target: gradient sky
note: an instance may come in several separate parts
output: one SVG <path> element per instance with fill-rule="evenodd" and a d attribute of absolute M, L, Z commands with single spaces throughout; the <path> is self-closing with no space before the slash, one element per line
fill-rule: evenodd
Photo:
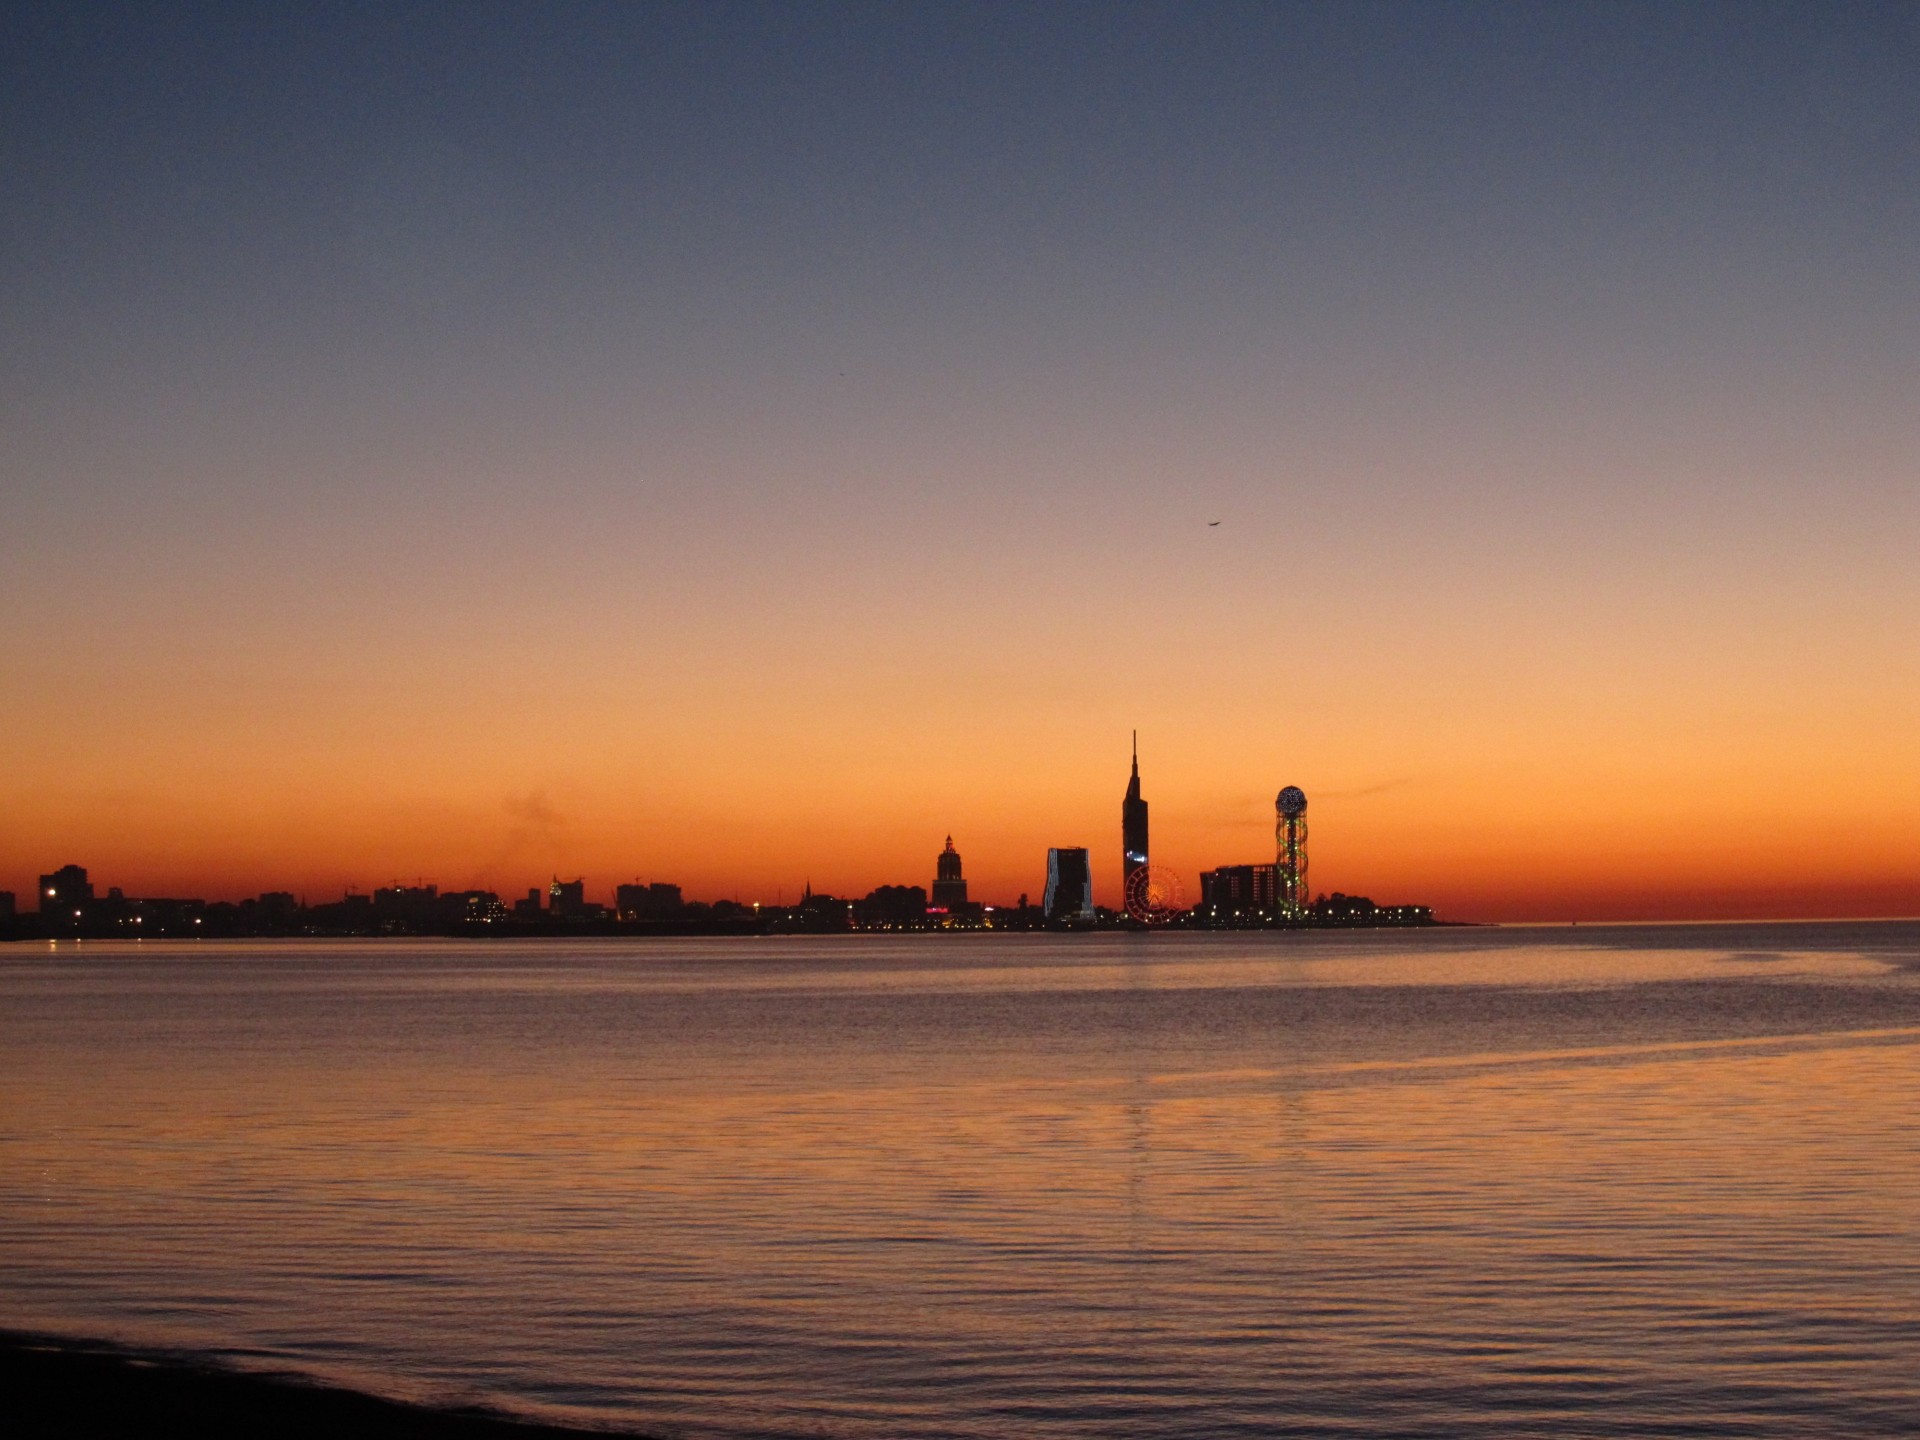
<path fill-rule="evenodd" d="M 0 606 L 10 642 L 0 681 L 0 889 L 71 860 L 135 894 L 337 893 L 400 879 L 511 889 L 583 873 L 596 899 L 635 875 L 745 899 L 926 881 L 950 831 L 983 898 L 1039 894 L 1047 845 L 1092 846 L 1102 901 L 1117 901 L 1119 804 L 1137 726 L 1157 859 L 1180 872 L 1271 857 L 1273 792 L 1295 782 L 1311 795 L 1313 887 L 1432 902 L 1453 919 L 1916 913 L 1920 896 L 1920 5 L 1125 5 L 9 6 L 0 22 Z"/>

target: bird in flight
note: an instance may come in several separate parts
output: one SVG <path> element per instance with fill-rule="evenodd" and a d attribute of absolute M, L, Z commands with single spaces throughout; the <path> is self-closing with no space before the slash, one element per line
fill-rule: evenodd
<path fill-rule="evenodd" d="M 1207 523 L 1209 527 L 1217 527 L 1221 523 L 1218 519 Z"/>

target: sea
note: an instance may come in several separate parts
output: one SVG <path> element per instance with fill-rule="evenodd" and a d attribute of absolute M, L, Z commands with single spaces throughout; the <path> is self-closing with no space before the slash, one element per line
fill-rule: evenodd
<path fill-rule="evenodd" d="M 1345 932 L 850 936 L 729 939 L 16 944 L 0 947 L 0 1326 L 193 1355 L 417 1401 L 661 1437 L 963 1437 L 1910 1436 L 1920 1432 L 1920 922 L 1349 931 Z"/>

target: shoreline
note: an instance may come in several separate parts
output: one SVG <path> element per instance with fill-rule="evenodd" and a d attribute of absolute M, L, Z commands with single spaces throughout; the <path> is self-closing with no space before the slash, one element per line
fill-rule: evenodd
<path fill-rule="evenodd" d="M 117 1440 L 164 1436 L 313 1438 L 347 1436 L 363 1440 L 563 1440 L 637 1432 L 560 1427 L 478 1408 L 437 1409 L 282 1375 L 247 1373 L 180 1352 L 139 1350 L 115 1344 L 28 1331 L 0 1330 L 0 1394 L 7 1396 L 8 1434 L 23 1440 L 81 1435 Z"/>

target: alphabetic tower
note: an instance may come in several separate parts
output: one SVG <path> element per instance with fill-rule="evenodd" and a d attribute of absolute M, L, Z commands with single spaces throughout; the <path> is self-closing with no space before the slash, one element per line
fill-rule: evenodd
<path fill-rule="evenodd" d="M 1308 902 L 1307 797 L 1299 787 L 1289 786 L 1281 790 L 1276 799 L 1276 834 L 1275 897 L 1278 913 L 1284 919 L 1299 919 L 1305 914 Z"/>

